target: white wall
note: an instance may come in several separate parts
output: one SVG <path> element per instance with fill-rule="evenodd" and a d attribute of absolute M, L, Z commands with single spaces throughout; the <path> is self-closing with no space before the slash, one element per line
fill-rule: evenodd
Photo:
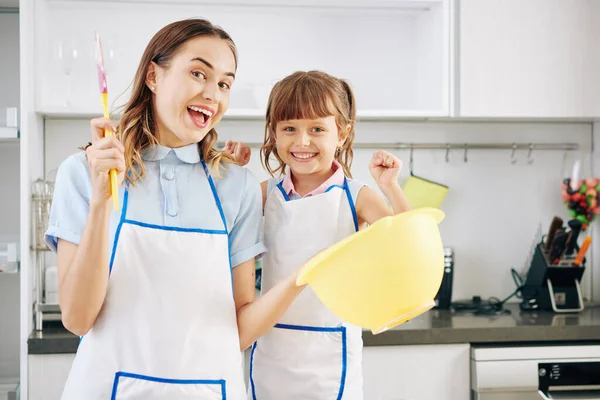
<path fill-rule="evenodd" d="M 9 107 L 18 107 L 19 103 L 19 14 L 12 12 L 4 13 L 0 12 L 0 50 L 2 55 L 0 58 L 0 108 Z"/>
<path fill-rule="evenodd" d="M 11 107 L 19 107 L 20 98 L 19 93 L 19 15 L 15 13 L 0 13 L 0 62 L 0 112 L 5 112 L 4 108 Z M 0 235 L 18 235 L 19 231 L 19 144 L 14 142 L 0 143 L 0 170 L 4 172 L 0 173 L 0 184 L 2 196 L 0 211 Z M 5 115 L 1 115 L 0 121 L 5 121 Z"/>
<path fill-rule="evenodd" d="M 15 274 L 0 274 L 0 377 L 19 377 L 19 276 Z M 0 208 L 0 240 L 8 239 L 13 240 L 18 239 L 20 230 L 19 225 L 19 213 L 20 209 L 19 194 L 19 142 L 0 142 Z M 19 107 L 19 15 L 15 13 L 0 13 L 0 79 L 0 113 L 4 107 Z"/>
<path fill-rule="evenodd" d="M 0 204 L 3 204 L 0 208 L 0 241 L 5 236 L 13 236 L 18 239 L 19 233 L 19 211 L 20 207 L 19 196 L 19 143 L 14 141 L 9 142 L 0 142 L 0 193 L 1 197 Z"/>
<path fill-rule="evenodd" d="M 0 380 L 3 378 L 14 378 L 19 376 L 19 298 L 20 294 L 19 285 L 19 274 L 0 274 L 0 376 Z"/>
<path fill-rule="evenodd" d="M 449 185 L 450 191 L 442 208 L 448 216 L 441 226 L 444 243 L 455 250 L 455 299 L 469 298 L 473 295 L 505 297 L 515 289 L 510 273 L 510 267 L 522 270 L 539 225 L 545 231 L 554 214 L 568 220 L 568 215 L 560 200 L 560 182 L 570 169 L 576 156 L 582 157 L 586 167 L 584 173 L 590 173 L 592 125 L 585 123 L 493 123 L 363 122 L 357 126 L 357 142 L 490 142 L 579 143 L 582 152 L 568 154 L 560 151 L 533 152 L 534 163 L 529 166 L 526 161 L 527 152 L 517 152 L 517 164 L 510 164 L 511 151 L 471 150 L 468 154 L 468 163 L 463 163 L 463 150 L 450 152 L 450 163 L 445 163 L 445 151 L 416 151 L 414 155 L 414 173 Z M 47 120 L 46 125 L 46 170 L 51 174 L 63 159 L 89 140 L 89 123 L 83 120 Z M 223 121 L 219 130 L 221 139 L 231 139 L 252 142 L 262 141 L 263 127 L 260 121 Z M 367 168 L 372 151 L 357 150 L 352 170 L 355 178 L 374 185 Z M 249 168 L 261 179 L 268 177 L 261 167 L 258 153 L 255 148 Z M 401 179 L 408 175 L 408 150 L 396 153 L 405 163 Z M 592 272 L 588 270 L 585 276 L 585 293 L 590 294 Z"/>

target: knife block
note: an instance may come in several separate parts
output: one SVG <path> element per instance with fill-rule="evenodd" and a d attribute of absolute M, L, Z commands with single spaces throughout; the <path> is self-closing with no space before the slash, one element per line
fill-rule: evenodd
<path fill-rule="evenodd" d="M 543 243 L 539 243 L 536 247 L 522 291 L 523 297 L 523 303 L 529 303 L 534 302 L 538 304 L 539 309 L 551 311 L 558 313 L 579 312 L 583 310 L 584 306 L 581 292 L 580 283 L 582 277 L 585 270 L 585 261 L 579 266 L 573 266 L 572 262 L 576 257 L 566 257 L 559 264 L 553 265 L 549 262 L 549 254 L 543 247 Z"/>

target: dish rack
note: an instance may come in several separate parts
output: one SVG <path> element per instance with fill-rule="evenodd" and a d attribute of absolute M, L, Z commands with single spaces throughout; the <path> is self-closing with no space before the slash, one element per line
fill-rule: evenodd
<path fill-rule="evenodd" d="M 32 231 L 33 237 L 31 250 L 34 252 L 34 274 L 35 278 L 34 301 L 34 324 L 36 330 L 41 331 L 44 321 L 55 321 L 61 319 L 61 314 L 59 306 L 56 302 L 48 302 L 46 294 L 46 275 L 47 261 L 50 250 L 43 239 L 48 226 L 51 204 L 53 195 L 54 185 L 52 181 L 46 180 L 39 178 L 32 185 L 31 191 L 32 195 L 31 199 L 32 213 Z"/>

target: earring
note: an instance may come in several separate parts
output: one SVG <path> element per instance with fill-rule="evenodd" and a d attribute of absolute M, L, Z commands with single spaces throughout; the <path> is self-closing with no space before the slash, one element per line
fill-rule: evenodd
<path fill-rule="evenodd" d="M 153 87 L 152 85 L 150 89 L 152 90 L 150 91 L 152 91 L 156 90 L 155 89 L 154 85 Z"/>

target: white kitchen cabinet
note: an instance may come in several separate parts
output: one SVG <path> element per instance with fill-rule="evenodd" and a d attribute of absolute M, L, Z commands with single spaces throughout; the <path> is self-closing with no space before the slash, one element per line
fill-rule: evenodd
<path fill-rule="evenodd" d="M 364 398 L 370 400 L 470 400 L 470 344 L 453 344 L 446 345 L 376 346 L 364 347 L 363 355 Z"/>
<path fill-rule="evenodd" d="M 111 2 L 62 0 L 35 0 L 36 36 L 36 77 L 39 89 L 36 99 L 36 111 L 44 115 L 60 117 L 97 115 L 101 113 L 94 49 L 94 30 L 102 37 L 110 103 L 115 106 L 124 104 L 141 55 L 152 35 L 169 22 L 190 17 L 203 17 L 221 26 L 230 33 L 237 45 L 239 53 L 239 65 L 227 116 L 262 118 L 270 90 L 274 82 L 297 70 L 319 69 L 350 81 L 355 91 L 359 116 L 366 118 L 449 116 L 450 32 L 450 0 L 304 0 L 300 1 L 244 0 L 227 2 L 182 0 L 176 3 L 156 0 L 124 0 Z"/>
<path fill-rule="evenodd" d="M 459 27 L 458 92 L 458 114 L 465 117 L 586 118 L 600 116 L 600 23 L 600 3 L 596 0 L 458 0 Z"/>
<path fill-rule="evenodd" d="M 28 400 L 59 400 L 61 395 L 73 361 L 76 354 L 49 354 L 45 355 L 28 355 L 28 362 L 29 374 L 28 379 Z"/>

